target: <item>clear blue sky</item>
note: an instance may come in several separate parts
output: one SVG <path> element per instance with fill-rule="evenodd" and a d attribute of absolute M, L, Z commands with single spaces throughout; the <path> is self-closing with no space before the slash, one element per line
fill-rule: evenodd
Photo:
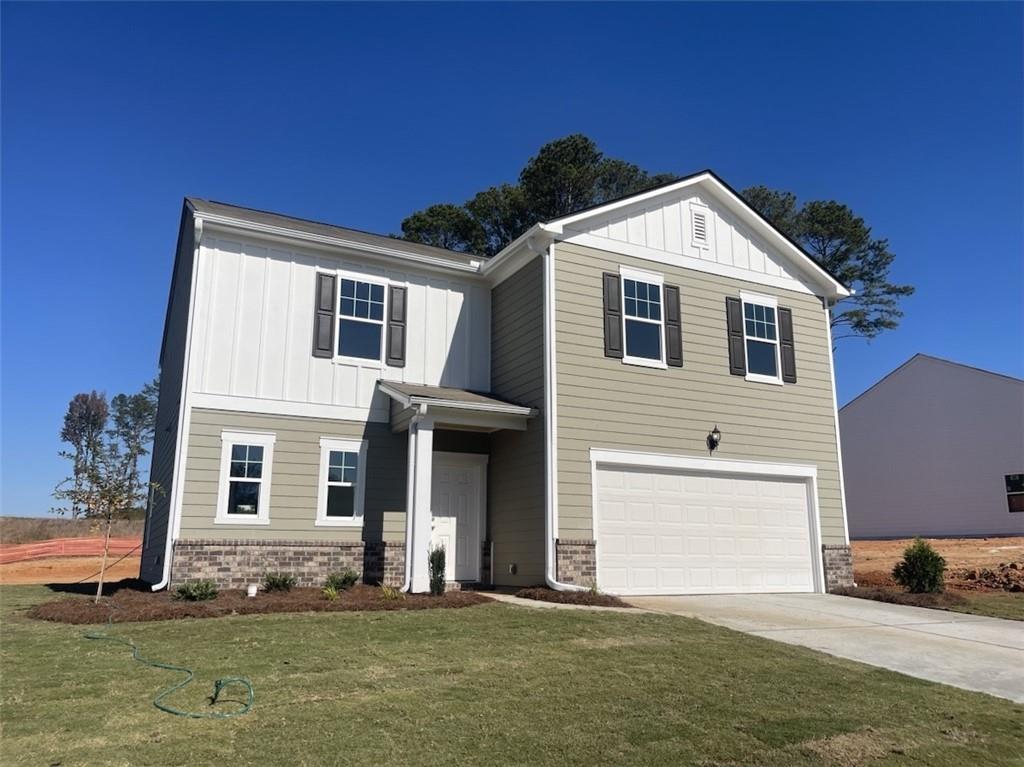
<path fill-rule="evenodd" d="M 710 166 L 737 188 L 760 182 L 812 198 L 835 198 L 850 204 L 898 254 L 893 277 L 918 287 L 902 326 L 873 342 L 843 341 L 837 356 L 840 401 L 847 401 L 918 350 L 1023 377 L 1022 10 L 1021 4 L 907 4 L 401 5 L 3 4 L 2 17 L 2 513 L 45 514 L 54 482 L 64 475 L 57 435 L 68 398 L 80 390 L 134 391 L 155 374 L 181 199 L 190 194 L 382 232 L 396 232 L 405 214 L 435 201 L 463 201 L 484 186 L 512 179 L 541 144 L 572 132 L 586 132 L 607 152 L 653 170 L 683 173 Z"/>

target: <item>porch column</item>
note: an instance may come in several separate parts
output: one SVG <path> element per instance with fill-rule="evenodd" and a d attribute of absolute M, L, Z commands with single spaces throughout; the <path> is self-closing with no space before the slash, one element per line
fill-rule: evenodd
<path fill-rule="evenodd" d="M 409 507 L 412 514 L 412 542 L 410 550 L 405 553 L 410 559 L 411 584 L 410 591 L 414 593 L 421 593 L 429 591 L 429 574 L 428 557 L 432 533 L 432 512 L 431 505 L 432 483 L 433 419 L 429 417 L 422 417 L 410 426 L 410 436 L 409 459 L 411 466 L 412 492 Z"/>

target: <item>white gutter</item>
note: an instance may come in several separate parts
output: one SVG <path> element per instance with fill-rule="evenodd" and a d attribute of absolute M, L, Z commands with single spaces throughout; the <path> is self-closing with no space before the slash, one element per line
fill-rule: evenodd
<path fill-rule="evenodd" d="M 557 579 L 555 556 L 555 538 L 558 526 L 557 469 L 557 449 L 556 408 L 557 404 L 555 366 L 555 323 L 554 319 L 555 293 L 554 242 L 551 242 L 542 256 L 544 272 L 544 323 L 545 431 L 546 454 L 545 489 L 545 581 L 550 588 L 560 591 L 586 591 L 584 587 L 574 584 L 561 583 Z"/>
<path fill-rule="evenodd" d="M 194 308 L 200 247 L 203 230 L 203 219 L 197 216 L 193 209 L 193 248 L 190 287 L 187 311 L 186 334 L 176 439 L 174 465 L 172 469 L 172 484 L 167 514 L 165 536 L 165 549 L 161 580 L 150 587 L 155 592 L 167 587 L 169 583 L 173 544 L 175 536 L 177 515 L 184 477 L 185 460 L 183 454 L 183 447 L 187 424 L 189 376 L 189 366 L 193 333 Z"/>

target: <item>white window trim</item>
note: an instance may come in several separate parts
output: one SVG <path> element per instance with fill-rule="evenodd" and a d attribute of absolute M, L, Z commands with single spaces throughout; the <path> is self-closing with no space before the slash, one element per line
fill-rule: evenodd
<path fill-rule="evenodd" d="M 368 441 L 348 438 L 320 437 L 320 466 L 318 483 L 316 527 L 362 527 L 365 495 L 366 461 L 368 446 Z M 358 453 L 358 462 L 353 517 L 327 517 L 327 499 L 329 454 L 332 450 Z"/>
<path fill-rule="evenodd" d="M 273 433 L 257 432 L 243 432 L 224 430 L 221 435 L 222 446 L 218 498 L 214 523 L 233 525 L 270 525 L 269 513 L 271 500 L 272 472 L 274 447 L 277 437 Z M 229 495 L 231 454 L 231 449 L 234 444 L 257 445 L 264 447 L 261 477 L 259 481 L 261 485 L 256 515 L 228 515 L 227 508 Z"/>
<path fill-rule="evenodd" d="M 623 364 L 662 369 L 667 369 L 665 357 L 665 333 L 664 278 L 662 274 L 638 270 L 627 267 L 620 266 L 620 311 L 622 323 Z M 627 316 L 625 309 L 625 290 L 624 283 L 627 279 L 658 285 L 659 289 L 660 321 L 654 321 L 643 318 Z M 626 319 L 658 325 L 659 329 L 659 336 L 660 360 L 646 358 L 630 356 L 627 351 L 626 328 Z"/>
<path fill-rule="evenodd" d="M 778 310 L 778 302 L 776 297 L 744 291 L 740 291 L 741 305 L 741 318 L 743 325 L 744 351 L 745 358 L 748 358 L 747 351 L 747 341 L 752 340 L 764 343 L 774 343 L 777 376 L 769 376 L 749 372 L 749 359 L 745 359 L 747 370 L 745 377 L 747 381 L 777 385 L 784 385 L 782 378 Z M 746 322 L 745 307 L 747 303 L 773 308 L 775 315 L 776 337 L 774 341 L 748 336 L 746 330 Z"/>
<path fill-rule="evenodd" d="M 334 310 L 335 334 L 333 362 L 340 363 L 367 366 L 385 367 L 384 359 L 386 344 L 386 337 L 391 283 L 387 278 L 363 273 L 340 270 L 335 270 L 336 278 L 336 285 Z M 362 318 L 344 316 L 340 314 L 341 284 L 344 279 L 384 286 L 383 318 L 379 323 L 381 327 L 381 340 L 377 360 L 366 358 L 342 355 L 338 353 L 341 332 L 340 325 L 341 320 L 345 319 L 368 324 L 378 324 L 378 321 Z"/>
<path fill-rule="evenodd" d="M 691 200 L 689 208 L 690 210 L 690 224 L 691 246 L 698 249 L 707 250 L 711 248 L 711 231 L 713 224 L 711 212 L 710 208 L 702 203 Z M 705 239 L 702 240 L 696 237 L 696 229 L 695 222 L 697 213 L 704 217 L 705 231 Z"/>

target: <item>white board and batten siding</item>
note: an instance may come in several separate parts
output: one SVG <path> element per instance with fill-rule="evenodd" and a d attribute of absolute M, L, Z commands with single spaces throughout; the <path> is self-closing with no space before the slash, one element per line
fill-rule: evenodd
<path fill-rule="evenodd" d="M 706 191 L 692 186 L 665 197 L 657 197 L 613 210 L 603 216 L 586 219 L 566 228 L 566 241 L 573 243 L 709 272 L 727 277 L 734 277 L 806 293 L 815 292 L 789 262 Z"/>
<path fill-rule="evenodd" d="M 371 262 L 289 248 L 254 237 L 229 236 L 208 228 L 203 236 L 198 265 L 189 388 L 194 406 L 377 422 L 388 421 L 388 401 L 375 385 L 380 380 L 487 390 L 489 386 L 490 333 L 490 292 L 483 282 L 379 266 Z M 386 279 L 390 285 L 407 287 L 407 333 L 406 366 L 399 368 L 380 363 L 312 357 L 315 279 L 319 270 Z"/>

